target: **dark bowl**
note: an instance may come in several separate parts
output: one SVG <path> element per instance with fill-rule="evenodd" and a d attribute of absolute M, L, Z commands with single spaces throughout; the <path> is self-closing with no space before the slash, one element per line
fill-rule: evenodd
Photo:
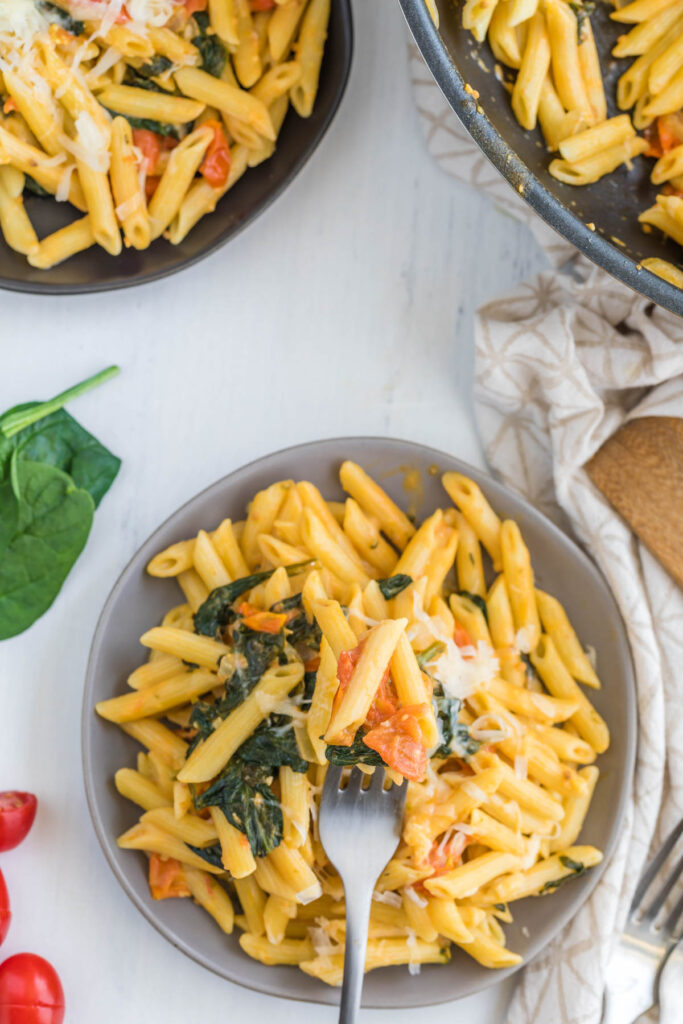
<path fill-rule="evenodd" d="M 340 104 L 349 77 L 353 48 L 353 31 L 350 0 L 333 0 L 329 27 L 315 108 L 310 118 L 302 119 L 290 108 L 283 125 L 276 150 L 272 157 L 254 169 L 249 169 L 219 203 L 214 213 L 205 216 L 177 247 L 160 238 L 147 250 L 124 249 L 120 256 L 112 257 L 97 245 L 49 270 L 37 270 L 6 246 L 0 235 L 0 286 L 12 290 L 43 294 L 76 294 L 111 290 L 154 281 L 188 267 L 214 252 L 243 229 L 286 189 L 320 143 Z M 26 196 L 26 208 L 40 238 L 83 216 L 67 204 L 57 204 L 53 199 Z"/>
<path fill-rule="evenodd" d="M 638 214 L 654 203 L 657 190 L 649 181 L 652 162 L 639 156 L 629 172 L 622 168 L 591 186 L 575 187 L 561 183 L 548 174 L 549 157 L 539 130 L 527 132 L 518 124 L 512 112 L 509 94 L 494 72 L 495 60 L 488 44 L 479 44 L 461 24 L 462 7 L 451 0 L 436 0 L 440 18 L 440 30 L 435 28 L 423 0 L 399 0 L 410 29 L 425 61 L 453 110 L 487 157 L 514 188 L 547 223 L 595 263 L 631 288 L 678 315 L 683 315 L 683 292 L 639 265 L 647 257 L 660 257 L 678 265 L 681 259 L 680 247 L 657 231 L 646 235 L 637 220 Z M 618 60 L 610 55 L 617 37 L 627 28 L 609 20 L 609 4 L 597 4 L 592 20 L 603 73 L 609 116 L 619 113 L 615 104 L 616 81 L 634 59 Z M 478 100 L 466 91 L 466 84 L 479 94 Z"/>
<path fill-rule="evenodd" d="M 381 483 L 396 502 L 406 507 L 405 472 L 410 471 L 421 483 L 415 512 L 420 521 L 445 502 L 439 473 L 451 469 L 473 477 L 501 517 L 517 519 L 530 550 L 539 586 L 554 593 L 564 604 L 581 640 L 597 649 L 603 689 L 591 691 L 591 700 L 610 725 L 611 748 L 599 758 L 600 777 L 580 839 L 604 850 L 604 862 L 545 899 L 526 899 L 514 905 L 514 923 L 505 927 L 510 947 L 530 961 L 577 912 L 597 883 L 618 841 L 631 785 L 636 741 L 635 692 L 629 646 L 617 606 L 599 570 L 567 536 L 513 491 L 447 453 L 406 441 L 373 437 L 321 440 L 272 453 L 236 470 L 189 501 L 158 528 L 133 557 L 115 585 L 102 612 L 92 644 L 82 706 L 82 746 L 85 787 L 92 820 L 105 857 L 126 894 L 150 923 L 175 947 L 224 978 L 263 993 L 322 1003 L 338 1003 L 340 992 L 292 967 L 266 967 L 243 954 L 235 935 L 225 936 L 206 912 L 184 900 L 154 901 L 149 894 L 145 857 L 118 848 L 115 837 L 138 821 L 139 809 L 119 797 L 112 781 L 118 767 L 134 764 L 138 743 L 94 713 L 95 702 L 126 691 L 125 678 L 141 660 L 140 633 L 161 618 L 178 599 L 176 581 L 151 578 L 144 569 L 150 558 L 168 545 L 226 517 L 241 518 L 252 495 L 276 479 L 311 479 L 328 498 L 344 500 L 337 474 L 343 459 L 356 460 Z M 364 1006 L 396 1009 L 429 1005 L 461 997 L 497 983 L 517 968 L 490 971 L 456 949 L 449 965 L 426 965 L 416 978 L 401 966 L 371 972 L 364 981 Z"/>

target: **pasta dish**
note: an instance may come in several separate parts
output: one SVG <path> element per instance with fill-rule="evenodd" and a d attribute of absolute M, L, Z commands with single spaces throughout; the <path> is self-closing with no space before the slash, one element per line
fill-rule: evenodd
<path fill-rule="evenodd" d="M 365 969 L 405 963 L 413 973 L 424 963 L 445 963 L 454 944 L 489 969 L 516 966 L 522 958 L 507 947 L 503 925 L 511 920 L 514 900 L 547 895 L 600 862 L 602 853 L 578 841 L 599 773 L 594 760 L 609 747 L 609 730 L 585 693 L 601 683 L 559 600 L 536 587 L 530 557 L 517 523 L 500 519 L 475 482 L 453 471 L 443 474 L 444 504 L 417 527 L 362 467 L 347 460 L 339 469 L 346 502 L 327 501 L 311 482 L 278 481 L 254 495 L 243 521 L 226 520 L 157 554 L 147 566 L 151 576 L 177 580 L 184 599 L 140 637 L 150 659 L 130 674 L 126 693 L 97 703 L 97 712 L 141 744 L 136 764 L 116 771 L 116 790 L 142 810 L 139 820 L 118 839 L 119 847 L 147 855 L 151 898 L 193 898 L 226 934 L 239 927 L 243 952 L 266 964 L 289 964 L 333 986 L 342 982 L 345 929 L 344 889 L 320 842 L 316 823 L 327 764 L 385 770 L 394 784 L 408 785 L 402 839 L 375 885 Z"/>
<path fill-rule="evenodd" d="M 465 0 L 462 6 L 462 24 L 480 43 L 487 40 L 496 61 L 495 72 L 510 93 L 513 112 L 520 125 L 529 132 L 539 127 L 549 151 L 556 154 L 549 162 L 549 173 L 566 185 L 590 185 L 642 155 L 656 159 L 650 177 L 653 184 L 662 187 L 655 204 L 638 216 L 645 232 L 658 229 L 683 246 L 683 0 L 616 0 L 610 18 L 624 29 L 612 50 L 612 57 L 625 60 L 616 88 L 616 116 L 609 116 L 600 60 L 590 19 L 596 5 L 592 0 Z M 683 287 L 683 270 L 660 258 L 643 259 L 642 265 L 678 287 Z M 438 11 L 434 0 L 424 1 L 438 27 Z"/>
<path fill-rule="evenodd" d="M 329 0 L 1 0 L 0 7 L 0 223 L 5 242 L 38 269 L 47 269 L 96 244 L 117 257 L 124 245 L 142 251 L 161 235 L 177 246 L 245 172 L 271 157 L 290 104 L 301 118 L 313 113 L 330 10 Z M 22 201 L 26 190 L 67 202 L 83 214 L 69 225 L 39 241 Z"/>

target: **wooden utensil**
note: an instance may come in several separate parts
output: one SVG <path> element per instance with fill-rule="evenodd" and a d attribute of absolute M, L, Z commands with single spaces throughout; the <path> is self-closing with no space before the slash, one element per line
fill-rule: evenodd
<path fill-rule="evenodd" d="M 592 481 L 679 585 L 683 587 L 683 419 L 674 417 L 643 417 L 627 423 L 608 439 L 585 467 Z"/>

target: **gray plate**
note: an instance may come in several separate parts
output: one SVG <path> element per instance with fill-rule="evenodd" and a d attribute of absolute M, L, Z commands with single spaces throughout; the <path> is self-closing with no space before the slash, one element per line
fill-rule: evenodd
<path fill-rule="evenodd" d="M 601 778 L 580 840 L 605 850 L 605 863 L 614 849 L 631 785 L 636 739 L 635 691 L 629 649 L 617 607 L 603 579 L 592 563 L 566 536 L 526 502 L 479 471 L 442 452 L 405 441 L 376 438 L 351 438 L 312 442 L 266 456 L 225 477 L 178 509 L 142 546 L 118 580 L 102 612 L 91 648 L 83 705 L 82 738 L 85 785 L 93 823 L 106 858 L 125 892 L 154 927 L 178 948 L 204 966 L 238 984 L 273 995 L 324 1003 L 338 1002 L 338 993 L 293 967 L 266 967 L 242 954 L 235 935 L 226 937 L 204 911 L 185 900 L 153 901 L 148 892 L 145 857 L 117 848 L 115 837 L 136 822 L 139 810 L 116 794 L 112 779 L 119 766 L 133 765 L 139 745 L 93 712 L 95 702 L 125 691 L 125 676 L 143 660 L 138 638 L 178 600 L 177 586 L 146 576 L 145 565 L 158 550 L 228 516 L 239 520 L 254 492 L 281 478 L 310 479 L 331 499 L 343 497 L 337 478 L 338 465 L 347 457 L 358 462 L 374 475 L 401 506 L 409 504 L 402 483 L 405 468 L 419 469 L 425 491 L 417 513 L 421 519 L 449 499 L 429 467 L 465 472 L 478 482 L 500 515 L 517 519 L 529 547 L 539 583 L 563 601 L 583 643 L 596 647 L 604 689 L 589 694 L 611 728 L 612 746 L 599 760 Z M 373 971 L 366 979 L 363 1004 L 370 1007 L 406 1007 L 433 1004 L 463 996 L 495 983 L 511 971 L 489 971 L 456 949 L 450 965 L 426 966 L 418 976 L 411 976 L 405 967 Z M 530 899 L 514 905 L 515 923 L 506 927 L 509 946 L 529 959 L 537 953 L 577 911 L 599 879 L 603 867 L 597 867 L 548 898 Z"/>

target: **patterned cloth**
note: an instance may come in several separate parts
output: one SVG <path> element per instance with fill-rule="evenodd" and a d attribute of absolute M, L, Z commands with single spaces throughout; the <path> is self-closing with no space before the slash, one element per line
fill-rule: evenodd
<path fill-rule="evenodd" d="M 410 46 L 410 64 L 415 97 L 430 152 L 446 173 L 486 192 L 507 211 L 525 221 L 557 269 L 572 257 L 568 272 L 548 271 L 479 310 L 476 323 L 476 412 L 488 460 L 503 482 L 522 493 L 581 542 L 601 568 L 617 600 L 628 631 L 636 673 L 639 719 L 639 741 L 634 791 L 617 850 L 591 898 L 561 934 L 521 973 L 506 1024 L 599 1024 L 606 968 L 646 858 L 683 814 L 683 593 L 599 494 L 582 467 L 620 424 L 641 415 L 683 415 L 683 322 L 623 286 L 579 256 L 532 212 L 483 156 L 445 102 L 414 46 Z"/>

